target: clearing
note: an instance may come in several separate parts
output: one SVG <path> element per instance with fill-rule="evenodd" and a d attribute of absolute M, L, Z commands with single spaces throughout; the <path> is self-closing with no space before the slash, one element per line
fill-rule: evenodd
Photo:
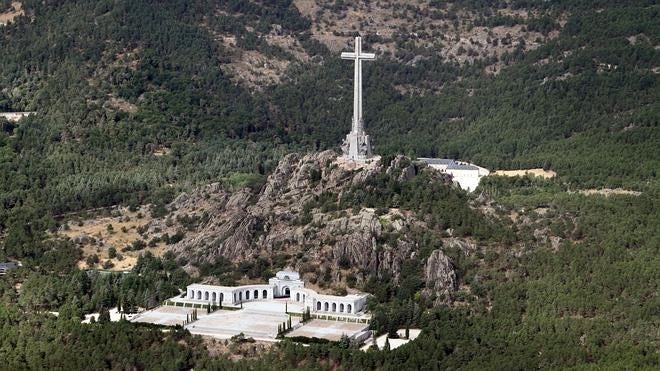
<path fill-rule="evenodd" d="M 530 175 L 547 179 L 553 178 L 557 175 L 555 171 L 549 170 L 545 170 L 541 168 L 535 168 L 531 169 L 507 170 L 498 170 L 491 174 L 493 175 L 510 177 Z"/>
<path fill-rule="evenodd" d="M 61 236 L 71 238 L 83 251 L 83 258 L 79 263 L 80 268 L 89 268 L 85 260 L 89 256 L 96 254 L 99 258 L 101 263 L 111 261 L 112 267 L 106 264 L 107 269 L 118 271 L 131 269 L 137 261 L 138 256 L 147 250 L 156 256 L 162 256 L 166 249 L 166 243 L 157 239 L 149 244 L 151 238 L 161 236 L 165 233 L 172 235 L 176 233 L 176 228 L 172 226 L 168 227 L 165 222 L 156 228 L 152 227 L 153 219 L 149 217 L 150 213 L 148 207 L 144 206 L 133 212 L 124 207 L 113 209 L 109 216 L 102 216 L 82 221 L 71 220 L 62 227 L 57 234 Z M 137 241 L 141 241 L 145 244 L 143 248 L 135 251 L 130 251 L 125 248 Z M 112 247 L 116 248 L 117 256 L 110 258 L 108 250 Z"/>
<path fill-rule="evenodd" d="M 18 2 L 19 1 L 15 1 L 11 3 L 11 8 L 7 11 L 0 14 L 0 25 L 6 25 L 14 20 L 18 16 L 24 15 L 24 12 L 22 8 L 22 3 Z"/>

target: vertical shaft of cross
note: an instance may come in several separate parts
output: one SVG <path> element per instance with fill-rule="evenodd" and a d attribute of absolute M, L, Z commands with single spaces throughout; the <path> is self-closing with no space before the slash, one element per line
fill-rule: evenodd
<path fill-rule="evenodd" d="M 356 36 L 355 43 L 355 62 L 354 69 L 355 67 L 354 76 L 354 112 L 352 130 L 353 133 L 359 134 L 363 131 L 362 124 L 362 92 L 361 63 L 360 59 L 361 47 L 361 38 Z"/>

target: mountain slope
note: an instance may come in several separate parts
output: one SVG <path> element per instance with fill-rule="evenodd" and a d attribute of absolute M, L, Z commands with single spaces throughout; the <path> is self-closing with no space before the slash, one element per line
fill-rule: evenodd
<path fill-rule="evenodd" d="M 417 156 L 449 156 L 474 161 L 491 168 L 551 167 L 562 179 L 584 186 L 627 186 L 638 188 L 657 183 L 658 97 L 658 7 L 640 2 L 623 6 L 604 5 L 599 11 L 567 5 L 504 3 L 494 7 L 463 6 L 434 2 L 407 7 L 395 2 L 373 5 L 370 11 L 340 5 L 338 19 L 328 17 L 335 8 L 324 2 L 262 2 L 169 1 L 163 4 L 147 1 L 21 2 L 25 14 L 1 30 L 0 99 L 6 110 L 37 110 L 38 114 L 0 135 L 2 168 L 10 174 L 1 185 L 5 205 L 21 204 L 31 199 L 55 213 L 122 202 L 141 202 L 149 194 L 173 184 L 182 187 L 212 181 L 233 172 L 266 173 L 284 152 L 297 148 L 335 148 L 350 123 L 351 66 L 338 58 L 338 50 L 350 47 L 351 33 L 343 30 L 356 14 L 365 14 L 365 30 L 374 28 L 372 17 L 387 19 L 390 28 L 408 19 L 411 27 L 373 40 L 368 32 L 365 48 L 381 50 L 378 61 L 365 67 L 365 116 L 379 153 L 404 153 Z M 509 40 L 516 50 L 501 51 L 491 44 L 468 60 L 448 56 L 476 27 L 486 33 L 499 27 L 516 27 L 521 37 Z M 239 66 L 259 67 L 262 60 L 282 61 L 275 83 L 243 82 Z M 505 67 L 494 77 L 487 69 L 495 63 Z M 545 29 L 538 20 L 552 19 Z M 442 46 L 429 47 L 439 38 Z"/>

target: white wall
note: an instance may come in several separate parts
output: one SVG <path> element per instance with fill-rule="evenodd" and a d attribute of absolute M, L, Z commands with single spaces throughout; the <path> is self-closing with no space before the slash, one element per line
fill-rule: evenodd
<path fill-rule="evenodd" d="M 480 181 L 481 177 L 478 170 L 459 170 L 449 169 L 445 171 L 451 175 L 454 181 L 459 184 L 462 189 L 470 192 L 474 191 L 477 187 Z"/>

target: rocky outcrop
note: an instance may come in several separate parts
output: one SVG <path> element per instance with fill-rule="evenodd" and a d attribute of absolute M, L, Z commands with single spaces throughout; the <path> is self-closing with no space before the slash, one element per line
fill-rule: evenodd
<path fill-rule="evenodd" d="M 358 285 L 373 275 L 380 277 L 386 274 L 397 279 L 404 261 L 416 256 L 418 249 L 414 228 L 424 228 L 425 224 L 408 213 L 397 210 L 376 210 L 368 208 L 327 211 L 317 205 L 311 206 L 311 202 L 320 196 L 338 198 L 352 187 L 359 186 L 381 172 L 400 180 L 411 179 L 422 170 L 405 157 L 399 156 L 384 166 L 378 160 L 360 168 L 350 167 L 338 160 L 335 152 L 326 151 L 307 155 L 291 154 L 284 157 L 277 168 L 268 178 L 261 191 L 244 190 L 229 192 L 218 185 L 212 185 L 193 193 L 179 196 L 169 207 L 178 213 L 206 211 L 211 216 L 172 248 L 174 252 L 194 266 L 207 262 L 213 262 L 221 257 L 236 262 L 253 259 L 258 256 L 284 255 L 290 257 L 289 263 L 304 274 L 317 277 L 321 271 L 331 270 L 331 275 L 337 282 L 350 273 L 355 276 Z M 453 267 L 442 251 L 436 249 L 426 263 L 427 292 L 442 302 L 450 300 L 456 285 Z"/>
<path fill-rule="evenodd" d="M 425 272 L 425 278 L 427 285 L 426 292 L 435 297 L 435 304 L 442 304 L 451 302 L 457 286 L 457 276 L 452 263 L 442 250 L 433 250 L 426 263 Z"/>

